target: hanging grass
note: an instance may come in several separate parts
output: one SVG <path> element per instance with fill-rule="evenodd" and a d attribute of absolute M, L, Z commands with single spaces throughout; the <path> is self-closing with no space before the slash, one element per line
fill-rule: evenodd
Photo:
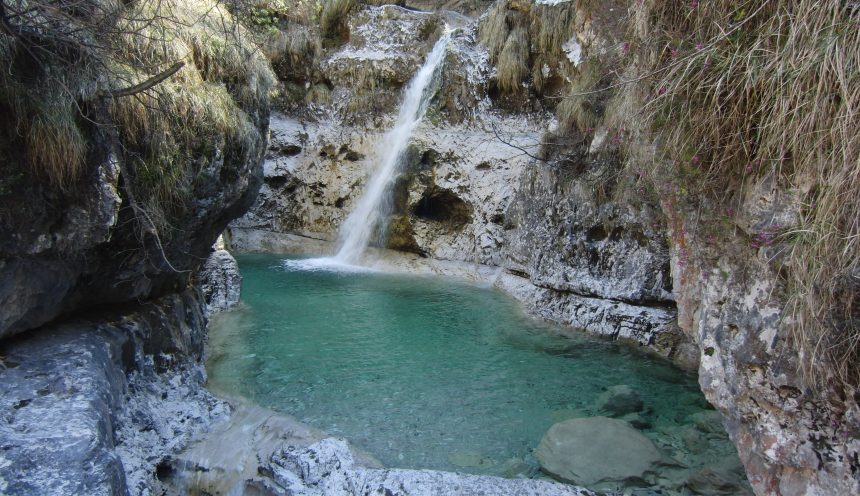
<path fill-rule="evenodd" d="M 498 88 L 504 93 L 522 93 L 524 83 L 531 83 L 535 91 L 542 95 L 545 89 L 556 90 L 556 86 L 547 84 L 550 80 L 557 81 L 574 74 L 573 68 L 564 52 L 562 46 L 573 37 L 576 25 L 575 20 L 577 10 L 583 1 L 575 1 L 552 5 L 546 5 L 510 0 L 503 0 L 495 3 L 483 18 L 479 26 L 479 41 L 488 49 L 490 62 L 496 66 Z"/>
<path fill-rule="evenodd" d="M 589 58 L 579 66 L 578 72 L 569 88 L 569 94 L 561 100 L 556 108 L 556 115 L 558 119 L 560 132 L 565 133 L 576 132 L 584 134 L 591 134 L 601 121 L 605 112 L 606 100 L 609 95 L 605 92 L 596 91 L 609 83 L 606 75 L 607 71 L 597 58 Z"/>
<path fill-rule="evenodd" d="M 640 31 L 641 58 L 652 61 L 651 97 L 647 113 L 653 127 L 662 133 L 675 167 L 693 155 L 701 172 L 687 187 L 691 193 L 726 202 L 760 174 L 775 174 L 781 188 L 792 188 L 804 194 L 799 225 L 779 234 L 775 241 L 784 242 L 788 253 L 783 269 L 787 296 L 783 324 L 791 329 L 804 376 L 811 386 L 820 388 L 832 378 L 854 386 L 860 384 L 860 116 L 860 11 L 849 2 L 800 0 L 730 1 L 693 2 L 652 0 L 641 3 L 638 19 L 649 28 Z"/>
<path fill-rule="evenodd" d="M 0 149 L 15 151 L 29 166 L 30 175 L 52 188 L 71 189 L 86 167 L 88 150 L 97 130 L 114 128 L 119 138 L 120 161 L 133 204 L 151 219 L 168 219 L 172 210 L 182 208 L 201 167 L 221 153 L 249 153 L 260 140 L 252 112 L 266 107 L 274 78 L 264 56 L 251 41 L 250 35 L 221 3 L 212 0 L 115 3 L 110 1 L 93 0 L 62 11 L 41 2 L 30 2 L 28 13 L 15 17 L 16 25 L 25 30 L 39 28 L 46 38 L 34 47 L 28 37 L 0 36 L 0 63 L 6 70 L 0 72 L 0 117 L 5 131 L 0 134 Z M 132 94 L 122 91 L 147 81 L 171 66 L 178 69 L 155 85 Z"/>
<path fill-rule="evenodd" d="M 323 37 L 330 43 L 339 43 L 344 41 L 348 38 L 349 32 L 347 24 L 348 16 L 351 11 L 356 8 L 358 4 L 356 0 L 325 0 L 322 6 L 322 10 L 320 14 L 320 30 Z"/>

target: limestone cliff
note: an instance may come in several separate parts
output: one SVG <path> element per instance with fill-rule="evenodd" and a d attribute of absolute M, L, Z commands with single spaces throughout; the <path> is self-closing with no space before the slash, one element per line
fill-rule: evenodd
<path fill-rule="evenodd" d="M 765 7 L 742 12 L 727 4 L 700 10 L 699 2 L 603 2 L 499 0 L 473 24 L 464 21 L 451 49 L 427 117 L 416 133 L 405 171 L 394 188 L 395 214 L 379 244 L 437 259 L 502 267 L 495 284 L 521 299 L 533 313 L 573 326 L 649 345 L 687 365 L 698 366 L 704 395 L 720 410 L 757 494 L 852 494 L 858 492 L 858 400 L 853 385 L 834 379 L 829 387 L 812 386 L 800 370 L 846 369 L 845 365 L 825 357 L 811 365 L 789 316 L 786 278 L 797 268 L 785 263 L 793 242 L 785 232 L 799 232 L 819 189 L 787 180 L 778 167 L 771 170 L 752 160 L 738 171 L 719 172 L 697 148 L 673 133 L 671 106 L 663 108 L 672 83 L 663 76 L 670 73 L 677 81 L 722 62 L 720 48 L 746 50 L 757 29 L 783 17 Z M 373 165 L 374 146 L 391 117 L 391 98 L 366 100 L 378 87 L 396 95 L 406 78 L 393 67 L 414 67 L 436 34 L 429 28 L 433 15 L 389 7 L 364 7 L 350 18 L 348 40 L 323 52 L 320 68 L 333 99 L 295 104 L 273 121 L 274 136 L 265 168 L 265 187 L 250 214 L 231 225 L 234 246 L 243 250 L 303 251 L 302 239 L 335 240 L 338 226 L 352 207 Z M 697 19 L 726 15 L 728 30 L 711 41 L 693 39 L 697 29 L 711 30 Z M 856 27 L 856 9 L 834 10 L 841 25 Z M 352 87 L 336 76 L 348 70 L 374 91 Z M 701 134 L 719 143 L 731 130 L 710 137 L 707 120 L 700 121 Z M 840 284 L 840 299 L 856 293 L 856 283 Z M 368 33 L 402 33 L 382 42 Z M 844 331 L 853 337 L 857 327 L 849 317 Z M 773 8 L 811 8 L 805 1 Z M 656 107 L 667 109 L 667 115 L 644 111 Z M 675 43 L 659 36 L 688 36 Z M 751 38 L 735 34 L 744 27 Z"/>

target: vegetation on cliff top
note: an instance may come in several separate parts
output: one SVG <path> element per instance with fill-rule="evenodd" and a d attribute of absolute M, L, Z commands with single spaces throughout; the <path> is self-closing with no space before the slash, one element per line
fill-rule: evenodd
<path fill-rule="evenodd" d="M 118 2 L 103 0 L 78 0 L 58 9 L 52 1 L 3 1 L 0 45 L 0 114 L 3 124 L 0 134 L 0 151 L 26 173 L 56 188 L 70 189 L 85 170 L 95 135 L 119 135 L 120 163 L 132 205 L 156 223 L 166 224 L 165 212 L 180 205 L 183 192 L 192 188 L 199 166 L 221 155 L 247 155 L 257 133 L 255 112 L 266 107 L 273 78 L 268 63 L 251 42 L 247 32 L 223 4 L 211 0 L 181 1 L 177 0 Z"/>
<path fill-rule="evenodd" d="M 759 227 L 749 242 L 753 249 L 779 244 L 786 310 L 783 324 L 791 330 L 803 371 L 811 386 L 820 386 L 834 378 L 855 385 L 860 384 L 860 200 L 860 32 L 860 9 L 850 2 L 801 0 L 729 1 L 650 1 L 633 6 L 641 22 L 633 47 L 651 75 L 651 95 L 644 114 L 654 129 L 664 134 L 666 149 L 665 168 L 653 169 L 651 181 L 661 182 L 666 175 L 687 177 L 687 197 L 699 195 L 726 205 L 729 216 L 742 191 L 769 174 L 780 188 L 797 192 L 801 202 L 798 226 L 779 226 L 777 220 Z M 692 167 L 697 174 L 683 173 Z"/>

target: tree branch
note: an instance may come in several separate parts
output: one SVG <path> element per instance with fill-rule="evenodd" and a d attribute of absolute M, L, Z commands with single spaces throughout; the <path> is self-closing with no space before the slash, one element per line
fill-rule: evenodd
<path fill-rule="evenodd" d="M 159 84 L 180 70 L 186 63 L 182 61 L 180 61 L 175 63 L 168 69 L 136 85 L 123 89 L 103 91 L 101 95 L 115 98 L 134 95 L 147 90 Z"/>
<path fill-rule="evenodd" d="M 532 154 L 525 149 L 506 140 L 501 137 L 495 125 L 495 123 L 491 123 L 492 130 L 497 140 L 502 143 L 508 146 L 516 149 L 520 151 L 527 156 L 535 160 L 543 162 L 547 162 L 547 160 Z"/>

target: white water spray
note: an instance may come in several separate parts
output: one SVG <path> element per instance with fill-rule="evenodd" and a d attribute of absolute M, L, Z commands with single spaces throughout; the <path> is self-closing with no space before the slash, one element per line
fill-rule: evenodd
<path fill-rule="evenodd" d="M 436 43 L 423 65 L 407 86 L 395 125 L 385 136 L 377 148 L 378 165 L 355 209 L 342 224 L 339 234 L 340 249 L 334 259 L 338 262 L 346 264 L 354 264 L 358 263 L 378 225 L 388 214 L 388 197 L 390 193 L 390 187 L 400 170 L 401 156 L 406 148 L 413 131 L 426 112 L 430 97 L 427 93 L 439 67 L 444 59 L 445 51 L 452 32 L 446 29 L 445 33 Z"/>

